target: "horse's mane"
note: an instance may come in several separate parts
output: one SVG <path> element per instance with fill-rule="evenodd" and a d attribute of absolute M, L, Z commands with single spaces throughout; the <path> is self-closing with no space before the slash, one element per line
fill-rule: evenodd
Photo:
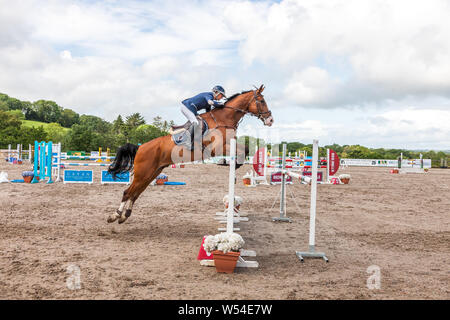
<path fill-rule="evenodd" d="M 238 96 L 241 96 L 239 95 L 247 93 L 253 90 L 246 90 L 248 91 L 243 91 L 240 93 L 236 93 L 229 97 L 227 99 L 226 103 L 230 102 L 232 100 Z"/>

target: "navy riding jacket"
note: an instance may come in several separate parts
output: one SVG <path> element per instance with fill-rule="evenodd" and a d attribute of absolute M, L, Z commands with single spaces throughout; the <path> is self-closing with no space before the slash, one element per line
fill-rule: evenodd
<path fill-rule="evenodd" d="M 196 115 L 197 115 L 197 111 L 204 109 L 204 110 L 209 111 L 211 110 L 211 105 L 208 104 L 208 100 L 212 100 L 213 102 L 213 106 L 215 107 L 219 107 L 224 105 L 224 103 L 216 100 L 214 100 L 214 96 L 212 92 L 203 92 L 193 97 L 183 100 L 182 103 L 190 110 Z"/>

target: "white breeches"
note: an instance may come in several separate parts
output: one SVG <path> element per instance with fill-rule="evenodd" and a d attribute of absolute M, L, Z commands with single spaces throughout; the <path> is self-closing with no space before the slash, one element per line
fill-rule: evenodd
<path fill-rule="evenodd" d="M 199 124 L 199 123 L 194 113 L 188 109 L 185 105 L 182 105 L 181 107 L 181 111 L 183 114 L 188 120 L 188 121 L 197 125 Z"/>

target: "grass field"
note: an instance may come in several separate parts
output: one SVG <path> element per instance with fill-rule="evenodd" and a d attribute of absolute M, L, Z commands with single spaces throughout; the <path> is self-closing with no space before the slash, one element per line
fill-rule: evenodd
<path fill-rule="evenodd" d="M 36 127 L 43 126 L 43 127 L 45 131 L 50 124 L 51 123 L 46 123 L 37 121 L 27 120 L 22 120 L 22 126 L 27 127 Z M 65 131 L 69 130 L 69 128 L 63 128 L 64 132 Z"/>

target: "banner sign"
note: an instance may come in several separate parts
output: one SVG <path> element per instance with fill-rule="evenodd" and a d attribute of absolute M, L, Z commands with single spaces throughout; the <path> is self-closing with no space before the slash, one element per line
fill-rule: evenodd
<path fill-rule="evenodd" d="M 381 159 L 341 159 L 340 162 L 342 165 L 353 166 L 377 167 L 391 167 L 398 168 L 398 160 L 394 160 L 390 159 L 389 160 Z M 420 168 L 420 159 L 415 159 L 411 160 L 403 159 L 402 163 L 402 167 L 409 167 Z M 431 168 L 431 159 L 423 159 L 423 168 Z"/>
<path fill-rule="evenodd" d="M 130 173 L 128 172 L 121 173 L 117 174 L 116 179 L 113 179 L 112 175 L 106 170 L 102 170 L 101 180 L 101 184 L 111 183 L 120 184 L 130 184 Z"/>
<path fill-rule="evenodd" d="M 317 174 L 317 181 L 319 182 L 323 182 L 323 173 L 322 171 L 318 171 Z M 310 171 L 303 171 L 302 174 L 303 176 L 310 177 L 312 176 L 312 172 Z"/>
<path fill-rule="evenodd" d="M 87 183 L 92 184 L 93 182 L 93 171 L 91 170 L 66 170 L 68 169 L 64 170 L 64 176 L 63 181 L 64 179 L 64 184 L 69 183 Z"/>
<path fill-rule="evenodd" d="M 259 148 L 256 152 L 253 158 L 253 167 L 256 173 L 260 176 L 264 176 L 264 169 L 266 152 L 266 148 L 264 146 L 263 148 Z"/>
<path fill-rule="evenodd" d="M 282 182 L 282 173 L 280 172 L 275 172 L 271 174 L 270 184 L 281 184 Z M 292 184 L 292 177 L 288 175 L 286 175 L 286 183 Z"/>
<path fill-rule="evenodd" d="M 337 154 L 334 150 L 330 149 L 329 150 L 328 158 L 329 162 L 328 165 L 329 175 L 332 176 L 338 171 L 339 167 L 340 164 L 338 155 Z"/>

